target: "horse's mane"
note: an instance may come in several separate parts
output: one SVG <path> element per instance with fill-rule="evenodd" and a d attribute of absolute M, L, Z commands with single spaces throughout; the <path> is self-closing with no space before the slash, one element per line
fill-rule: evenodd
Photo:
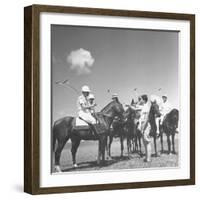
<path fill-rule="evenodd" d="M 112 103 L 113 105 L 114 101 L 112 101 L 106 105 L 100 112 L 105 112 L 103 113 L 107 112 L 111 105 Z"/>
<path fill-rule="evenodd" d="M 173 122 L 175 116 L 175 118 L 178 118 L 179 112 L 178 110 L 174 108 L 174 109 L 171 110 L 167 115 L 166 119 L 168 119 Z"/>

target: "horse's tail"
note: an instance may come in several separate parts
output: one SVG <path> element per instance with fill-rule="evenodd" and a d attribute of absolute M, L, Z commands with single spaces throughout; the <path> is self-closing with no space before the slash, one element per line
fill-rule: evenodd
<path fill-rule="evenodd" d="M 53 128 L 53 133 L 51 134 L 53 134 L 52 138 L 53 142 L 52 140 L 53 144 L 53 147 L 52 148 L 54 153 L 55 149 L 55 146 L 57 138 L 56 135 L 56 128 L 54 123 Z"/>

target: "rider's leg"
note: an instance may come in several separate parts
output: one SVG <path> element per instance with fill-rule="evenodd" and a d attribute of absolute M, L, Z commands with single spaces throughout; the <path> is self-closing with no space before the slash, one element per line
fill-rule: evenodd
<path fill-rule="evenodd" d="M 159 135 L 160 133 L 159 125 L 160 121 L 160 118 L 158 117 L 157 116 L 155 120 L 156 122 L 156 134 Z"/>
<path fill-rule="evenodd" d="M 95 137 L 98 133 L 98 131 L 97 131 L 95 126 L 96 122 L 96 120 L 92 115 L 91 113 L 87 113 L 82 111 L 79 112 L 79 117 L 85 121 L 85 123 L 86 121 L 91 128 L 92 129 L 92 133 L 94 134 Z"/>
<path fill-rule="evenodd" d="M 165 116 L 164 113 L 162 116 L 161 114 L 160 121 L 160 125 L 162 126 L 163 125 L 163 121 Z"/>

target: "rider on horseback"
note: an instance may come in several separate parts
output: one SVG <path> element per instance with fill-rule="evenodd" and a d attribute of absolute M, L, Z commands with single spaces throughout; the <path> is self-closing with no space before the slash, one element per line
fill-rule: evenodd
<path fill-rule="evenodd" d="M 95 136 L 97 136 L 102 133 L 102 128 L 98 122 L 97 124 L 97 120 L 95 116 L 93 115 L 95 106 L 97 106 L 97 105 L 94 101 L 94 95 L 90 94 L 90 88 L 87 86 L 83 86 L 82 89 L 82 95 L 78 97 L 78 103 L 77 101 L 78 110 L 78 114 L 79 118 L 88 123 L 88 124 L 91 128 Z"/>
<path fill-rule="evenodd" d="M 82 89 L 82 95 L 78 97 L 77 105 L 78 109 L 78 114 L 79 118 L 83 119 L 85 121 L 90 124 L 94 124 L 96 123 L 96 119 L 92 116 L 91 111 L 91 109 L 95 107 L 96 105 L 97 104 L 91 105 L 90 105 L 88 97 L 89 97 L 90 92 L 90 88 L 87 86 L 83 86 Z"/>
<path fill-rule="evenodd" d="M 118 104 L 119 102 L 118 94 L 114 93 L 113 95 L 112 93 L 112 100 L 117 102 Z"/>
<path fill-rule="evenodd" d="M 90 107 L 91 105 L 90 111 L 92 115 L 95 114 L 95 106 L 97 106 L 97 104 L 95 102 L 95 96 L 94 95 L 90 93 L 88 97 L 89 103 Z"/>
<path fill-rule="evenodd" d="M 163 122 L 167 115 L 172 109 L 172 107 L 168 100 L 167 95 L 165 94 L 163 95 L 162 96 L 162 101 L 163 101 L 160 107 L 160 110 L 161 116 L 156 118 L 157 134 L 158 136 L 160 133 L 159 125 L 160 126 L 164 125 L 163 124 Z"/>

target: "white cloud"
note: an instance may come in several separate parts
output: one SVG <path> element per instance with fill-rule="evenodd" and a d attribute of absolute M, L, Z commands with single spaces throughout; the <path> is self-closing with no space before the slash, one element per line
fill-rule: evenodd
<path fill-rule="evenodd" d="M 70 52 L 70 53 L 67 57 L 67 61 L 70 65 L 70 69 L 76 71 L 77 74 L 79 75 L 83 74 L 87 74 L 91 73 L 91 69 L 93 66 L 95 60 L 94 59 L 89 51 L 82 48 L 75 50 Z"/>

